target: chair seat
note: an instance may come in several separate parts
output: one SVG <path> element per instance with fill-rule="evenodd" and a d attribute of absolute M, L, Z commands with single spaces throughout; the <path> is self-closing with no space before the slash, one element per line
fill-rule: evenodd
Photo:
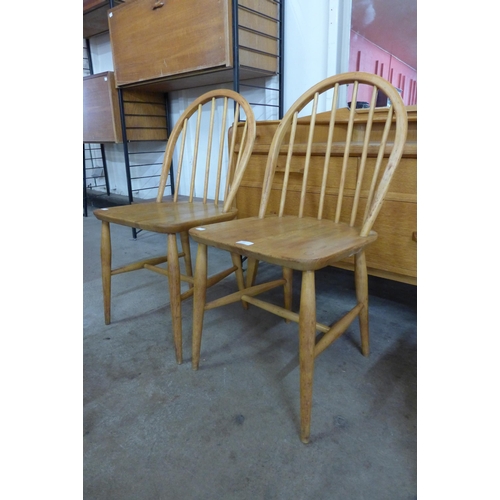
<path fill-rule="evenodd" d="M 94 215 L 100 220 L 144 230 L 168 234 L 183 232 L 201 224 L 210 224 L 221 221 L 227 221 L 235 218 L 237 214 L 236 208 L 224 214 L 222 205 L 216 206 L 211 202 L 205 204 L 201 202 L 149 202 L 94 210 Z"/>
<path fill-rule="evenodd" d="M 194 241 L 267 262 L 297 270 L 317 270 L 354 254 L 377 238 L 377 233 L 372 230 L 366 238 L 359 235 L 359 228 L 351 227 L 347 224 L 307 217 L 283 216 L 285 217 L 269 216 L 262 219 L 255 217 L 229 221 L 208 226 L 196 227 L 190 230 L 190 234 Z"/>

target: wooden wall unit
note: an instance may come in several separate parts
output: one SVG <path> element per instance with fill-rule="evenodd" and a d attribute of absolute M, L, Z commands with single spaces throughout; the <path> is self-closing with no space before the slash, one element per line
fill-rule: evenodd
<path fill-rule="evenodd" d="M 417 245 L 416 241 L 417 221 L 417 113 L 416 106 L 408 107 L 409 130 L 403 157 L 391 183 L 389 192 L 373 229 L 378 233 L 378 238 L 366 251 L 369 274 L 412 284 L 417 283 Z M 275 121 L 257 122 L 257 137 L 253 153 L 240 187 L 236 200 L 239 217 L 257 216 L 260 202 L 262 182 L 270 143 L 279 122 Z M 321 114 L 319 114 L 315 130 L 314 143 L 311 162 L 311 169 L 308 191 L 313 195 L 308 204 L 306 215 L 316 216 L 318 207 L 320 175 L 323 163 L 316 155 L 325 150 L 326 144 L 327 125 L 322 126 Z M 299 157 L 293 159 L 289 185 L 292 190 L 287 198 L 287 207 L 298 204 L 302 182 L 303 158 Z M 277 213 L 279 206 L 279 198 L 286 158 L 287 146 L 283 145 L 272 189 L 268 213 Z M 338 110 L 343 117 L 343 126 L 337 127 L 334 140 L 338 145 L 333 147 L 331 166 L 332 173 L 341 168 L 340 157 L 343 153 L 342 137 L 347 125 L 348 110 Z M 361 149 L 354 144 L 351 150 L 349 174 L 350 178 L 350 188 L 353 193 Z M 326 217 L 333 217 L 337 194 L 336 187 L 333 183 L 328 187 L 325 205 Z M 311 118 L 305 117 L 299 120 L 296 138 L 297 150 L 301 149 L 299 142 L 303 141 L 303 156 L 307 139 L 307 130 L 304 125 Z M 355 127 L 361 131 L 365 125 L 367 114 L 359 109 Z M 374 127 L 382 127 L 385 111 L 381 110 L 378 114 L 379 118 Z M 353 269 L 353 261 L 350 259 L 337 265 L 347 269 Z M 371 158 L 367 168 L 373 167 L 374 158 Z M 314 175 L 315 166 L 319 174 Z M 361 199 L 360 205 L 362 214 L 363 208 Z M 241 133 L 240 125 L 237 134 Z M 346 203 L 346 211 L 350 208 Z"/>
<path fill-rule="evenodd" d="M 126 136 L 123 144 L 129 196 L 129 201 L 133 202 L 128 147 L 128 141 L 167 141 L 166 93 L 173 91 L 203 86 L 231 83 L 233 89 L 239 91 L 240 81 L 278 75 L 278 87 L 268 89 L 265 83 L 250 82 L 252 87 L 278 91 L 278 104 L 257 104 L 276 108 L 278 117 L 283 115 L 283 62 L 284 0 L 83 0 L 84 39 L 109 31 L 113 61 L 113 72 L 106 73 L 108 80 L 98 80 L 100 74 L 84 78 L 84 143 L 122 142 Z M 126 128 L 122 134 L 123 119 Z M 84 186 L 85 182 L 85 160 L 84 156 Z M 172 182 L 173 174 L 172 169 L 169 176 Z"/>
<path fill-rule="evenodd" d="M 117 6 L 109 11 L 108 18 L 115 76 L 118 87 L 141 86 L 148 90 L 165 92 L 211 84 L 218 84 L 233 81 L 233 17 L 231 0 L 133 0 Z M 239 70 L 240 80 L 276 74 L 278 70 L 278 4 L 270 0 L 240 0 L 238 4 Z"/>
<path fill-rule="evenodd" d="M 122 132 L 118 93 L 113 72 L 104 72 L 83 78 L 83 143 L 122 143 Z M 124 112 L 128 141 L 167 141 L 167 128 L 165 108 L 165 96 L 161 94 L 134 90 L 123 90 L 123 97 Z"/>

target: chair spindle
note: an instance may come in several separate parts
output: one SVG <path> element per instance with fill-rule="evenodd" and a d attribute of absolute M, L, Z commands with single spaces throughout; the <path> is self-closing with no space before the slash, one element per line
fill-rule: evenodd
<path fill-rule="evenodd" d="M 240 108 L 239 103 L 236 102 L 232 128 L 230 149 L 228 159 L 229 163 L 227 172 L 225 188 L 225 199 L 226 199 L 232 182 L 232 178 L 236 169 L 240 163 L 241 147 L 237 157 L 236 164 L 233 168 L 231 162 L 234 156 L 234 151 L 235 149 L 237 132 L 236 125 L 239 120 Z M 245 122 L 244 128 L 241 139 L 240 144 L 244 143 L 246 138 L 247 128 L 247 122 Z"/>
<path fill-rule="evenodd" d="M 189 202 L 192 202 L 194 197 L 195 180 L 196 178 L 197 162 L 199 143 L 202 112 L 202 104 L 198 104 L 197 117 L 195 137 L 195 142 L 193 156 L 193 161 L 191 181 L 190 189 Z"/>
<path fill-rule="evenodd" d="M 219 149 L 217 168 L 216 184 L 214 198 L 214 203 L 217 207 L 219 199 L 221 177 L 223 158 L 225 139 L 225 130 L 227 118 L 227 105 L 228 99 L 224 98 L 223 102 L 222 121 L 220 134 Z"/>
<path fill-rule="evenodd" d="M 203 203 L 206 203 L 208 198 L 209 176 L 210 171 L 212 147 L 213 135 L 214 122 L 216 102 L 215 97 L 211 101 L 211 109 L 209 126 L 207 144 L 206 160 L 205 169 L 204 185 L 203 198 Z"/>
<path fill-rule="evenodd" d="M 324 203 L 326 191 L 327 178 L 329 169 L 329 165 L 331 156 L 331 150 L 335 125 L 336 113 L 338 105 L 338 94 L 339 84 L 337 83 L 334 88 L 334 93 L 332 101 L 332 105 L 331 109 L 327 142 L 327 147 L 324 164 L 319 205 L 318 210 L 318 220 L 321 220 L 323 216 Z"/>
<path fill-rule="evenodd" d="M 174 202 L 178 202 L 178 194 L 180 186 L 180 181 L 182 169 L 185 146 L 187 131 L 187 127 L 188 119 L 186 118 L 183 123 L 181 142 L 179 154 L 178 169 L 177 168 L 176 182 L 174 196 Z M 161 201 L 160 199 L 156 201 Z"/>
<path fill-rule="evenodd" d="M 293 155 L 293 150 L 295 139 L 296 130 L 297 126 L 298 112 L 296 112 L 293 117 L 290 135 L 287 157 L 284 176 L 280 204 L 279 217 L 283 216 L 286 199 L 287 188 L 288 184 L 289 175 L 291 162 Z"/>
<path fill-rule="evenodd" d="M 364 176 L 369 145 L 370 143 L 371 133 L 378 90 L 376 86 L 373 86 L 372 95 L 370 103 L 370 107 L 364 134 L 364 138 L 362 152 L 357 174 L 357 179 L 353 203 L 351 212 L 350 227 L 354 226 L 355 224 L 359 202 Z"/>
<path fill-rule="evenodd" d="M 300 200 L 299 213 L 299 218 L 302 218 L 303 216 L 305 201 L 307 190 L 307 183 L 309 174 L 309 170 L 311 154 L 315 126 L 319 92 L 316 92 L 314 96 L 311 118 L 307 146 L 303 177 Z"/>
<path fill-rule="evenodd" d="M 352 138 L 354 120 L 357 102 L 357 97 L 359 82 L 355 80 L 354 85 L 348 124 L 346 136 L 343 161 L 339 186 L 339 190 L 335 215 L 335 222 L 337 223 L 340 221 L 345 183 L 347 170 L 349 159 L 349 155 Z"/>

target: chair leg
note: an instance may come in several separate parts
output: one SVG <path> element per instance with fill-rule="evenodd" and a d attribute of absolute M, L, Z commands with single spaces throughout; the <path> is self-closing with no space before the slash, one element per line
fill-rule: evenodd
<path fill-rule="evenodd" d="M 255 284 L 256 275 L 257 275 L 259 261 L 253 258 L 248 258 L 247 263 L 246 283 L 246 287 L 249 288 Z"/>
<path fill-rule="evenodd" d="M 182 323 L 180 290 L 180 273 L 176 234 L 168 234 L 167 243 L 168 265 L 167 264 L 170 298 L 170 303 L 172 319 L 173 335 L 176 359 L 178 364 L 182 364 Z"/>
<path fill-rule="evenodd" d="M 292 291 L 293 269 L 283 267 L 283 276 L 286 281 L 284 288 L 284 305 L 285 309 L 292 311 Z M 291 321 L 289 319 L 285 319 L 286 323 L 288 323 Z"/>
<path fill-rule="evenodd" d="M 243 290 L 245 287 L 245 282 L 242 269 L 242 260 L 240 255 L 236 253 L 231 253 L 231 258 L 234 266 L 238 268 L 235 272 L 238 289 L 239 290 Z"/>
<path fill-rule="evenodd" d="M 110 323 L 111 293 L 111 247 L 110 226 L 109 222 L 103 221 L 101 229 L 101 264 L 102 278 L 103 298 L 105 325 L 111 324 Z"/>
<path fill-rule="evenodd" d="M 311 418 L 312 397 L 314 366 L 314 351 L 316 331 L 316 310 L 315 287 L 315 278 L 314 271 L 304 271 L 302 274 L 302 280 L 299 319 L 299 353 L 300 375 L 300 395 L 301 441 L 304 443 L 309 443 Z"/>
<path fill-rule="evenodd" d="M 207 279 L 207 246 L 200 243 L 198 246 L 196 261 L 194 284 L 193 307 L 193 321 L 192 344 L 192 369 L 197 370 L 199 366 L 203 322 L 206 299 Z"/>
<path fill-rule="evenodd" d="M 188 232 L 181 232 L 180 235 L 182 248 L 184 255 L 184 260 L 186 272 L 186 275 L 191 277 L 193 276 L 191 254 L 190 249 L 189 236 Z M 192 284 L 190 283 L 188 288 L 192 288 Z"/>
<path fill-rule="evenodd" d="M 365 357 L 369 355 L 369 325 L 368 302 L 368 281 L 366 261 L 364 250 L 355 256 L 355 282 L 357 301 L 364 305 L 359 314 L 359 321 L 362 353 Z"/>
<path fill-rule="evenodd" d="M 245 288 L 245 282 L 242 269 L 242 259 L 240 255 L 236 253 L 231 253 L 231 258 L 234 266 L 237 268 L 235 272 L 238 290 L 240 291 Z M 248 303 L 242 300 L 242 305 L 244 309 L 248 309 L 249 307 Z"/>
<path fill-rule="evenodd" d="M 255 283 L 256 276 L 257 274 L 259 261 L 253 258 L 248 258 L 247 261 L 246 284 L 247 289 L 248 288 L 252 287 Z M 246 303 L 243 303 L 245 309 L 249 309 L 250 304 Z"/>

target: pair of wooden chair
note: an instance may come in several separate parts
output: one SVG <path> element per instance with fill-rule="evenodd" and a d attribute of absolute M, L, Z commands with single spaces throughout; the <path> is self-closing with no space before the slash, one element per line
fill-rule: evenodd
<path fill-rule="evenodd" d="M 238 219 L 232 205 L 252 149 L 255 136 L 255 122 L 249 106 L 237 96 L 247 118 L 237 155 L 231 144 L 228 178 L 232 180 L 222 209 L 208 208 L 206 190 L 202 202 L 194 202 L 192 190 L 185 209 L 177 199 L 178 181 L 174 203 L 162 203 L 163 189 L 159 192 L 157 203 L 143 209 L 140 204 L 95 212 L 103 221 L 103 277 L 106 317 L 109 322 L 109 276 L 115 272 L 110 270 L 109 223 L 113 222 L 168 234 L 168 272 L 177 361 L 181 361 L 180 300 L 186 296 L 179 293 L 179 272 L 176 234 L 180 232 L 187 270 L 183 277 L 192 287 L 187 292 L 193 295 L 192 367 L 198 370 L 205 311 L 237 301 L 255 306 L 299 324 L 299 341 L 301 441 L 309 442 L 310 432 L 314 360 L 324 349 L 343 334 L 355 318 L 359 319 L 362 354 L 369 354 L 368 285 L 365 248 L 378 237 L 372 228 L 388 190 L 389 184 L 401 157 L 407 133 L 406 109 L 396 89 L 384 79 L 367 73 L 347 73 L 325 79 L 307 91 L 294 103 L 280 122 L 269 150 L 258 217 Z M 316 322 L 315 272 L 353 255 L 356 268 L 354 274 L 357 299 L 351 310 L 331 325 Z M 230 253 L 233 265 L 215 277 L 207 278 L 207 249 L 210 245 Z M 206 303 L 206 289 L 232 272 L 236 272 L 237 292 Z M 283 278 L 266 283 L 255 284 L 258 265 L 261 261 L 282 267 Z M 292 312 L 292 271 L 302 272 L 300 312 Z M 255 296 L 276 287 L 284 287 L 284 307 L 270 303 Z M 328 124 L 326 137 L 316 133 L 315 126 L 320 101 L 330 109 L 326 114 Z M 187 233 L 198 245 L 195 270 L 193 278 L 187 247 Z M 173 147 L 180 126 L 176 126 L 168 143 L 164 167 L 163 187 Z M 336 121 L 337 113 L 350 102 L 348 125 Z M 379 92 L 386 95 L 390 106 L 382 112 L 375 108 Z M 295 143 L 297 129 L 308 128 L 306 144 Z M 186 222 L 185 213 L 209 210 L 211 217 L 194 217 Z M 358 95 L 369 96 L 369 108 L 358 109 Z M 325 206 L 326 191 L 336 199 L 335 207 Z M 249 260 L 245 283 L 242 269 L 242 256 Z M 356 121 L 361 112 L 368 115 L 360 128 Z M 144 223 L 135 214 L 148 213 L 148 224 Z M 385 122 L 382 133 L 373 123 L 381 120 Z M 305 121 L 298 117 L 302 112 L 311 116 Z M 131 214 L 129 218 L 120 215 L 120 210 Z M 182 120 L 186 120 L 192 111 L 187 110 Z M 150 268 L 150 263 L 139 266 Z M 233 126 L 232 141 L 236 134 Z"/>

